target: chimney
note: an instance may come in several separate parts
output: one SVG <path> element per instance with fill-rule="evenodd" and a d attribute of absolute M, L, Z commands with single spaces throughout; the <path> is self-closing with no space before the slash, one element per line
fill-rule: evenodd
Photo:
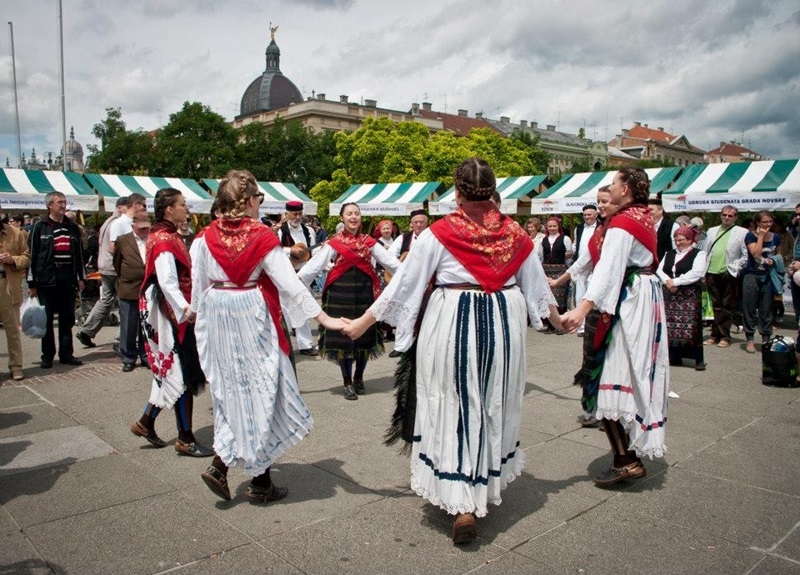
<path fill-rule="evenodd" d="M 475 118 L 478 119 L 483 119 L 483 112 L 478 112 L 475 114 Z"/>
<path fill-rule="evenodd" d="M 535 121 L 531 121 L 530 123 L 530 127 L 534 129 L 538 129 L 538 122 Z"/>
<path fill-rule="evenodd" d="M 428 102 L 423 102 L 422 104 L 424 112 L 425 111 L 431 111 L 432 109 L 432 104 Z"/>
<path fill-rule="evenodd" d="M 500 120 L 502 124 L 509 124 L 510 120 L 510 118 L 506 116 L 501 116 Z"/>
<path fill-rule="evenodd" d="M 627 129 L 622 129 L 622 137 L 629 137 L 629 135 L 630 131 Z"/>
<path fill-rule="evenodd" d="M 377 104 L 377 101 L 373 99 L 365 99 L 364 102 L 364 106 L 366 107 L 375 108 Z"/>
<path fill-rule="evenodd" d="M 348 95 L 340 95 L 340 103 L 348 103 Z"/>
<path fill-rule="evenodd" d="M 644 126 L 646 128 L 648 128 L 649 127 L 647 123 L 645 123 Z"/>
<path fill-rule="evenodd" d="M 663 127 L 657 127 L 658 132 L 659 131 L 662 131 L 663 133 L 664 129 Z"/>
<path fill-rule="evenodd" d="M 418 115 L 419 115 L 419 103 L 412 103 L 411 114 L 415 116 Z"/>
<path fill-rule="evenodd" d="M 317 99 L 320 100 L 325 100 L 326 98 L 326 94 L 324 93 L 318 93 L 317 95 Z"/>
<path fill-rule="evenodd" d="M 641 127 L 641 122 L 635 121 L 635 123 L 634 121 L 635 125 Z"/>
<path fill-rule="evenodd" d="M 520 126 L 523 127 L 527 127 L 527 120 L 520 120 Z"/>
<path fill-rule="evenodd" d="M 468 115 L 468 111 L 464 109 L 459 109 L 458 112 L 458 116 L 461 117 L 467 117 Z"/>
<path fill-rule="evenodd" d="M 555 131 L 556 127 L 553 125 L 547 125 L 546 128 L 547 131 Z"/>

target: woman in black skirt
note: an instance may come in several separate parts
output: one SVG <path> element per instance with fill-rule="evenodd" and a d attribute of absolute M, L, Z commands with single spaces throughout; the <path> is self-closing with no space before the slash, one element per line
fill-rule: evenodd
<path fill-rule="evenodd" d="M 356 203 L 347 203 L 342 206 L 339 214 L 345 228 L 329 239 L 324 246 L 316 250 L 314 256 L 297 274 L 307 286 L 332 260 L 335 264 L 328 274 L 322 295 L 322 308 L 326 313 L 349 318 L 360 317 L 372 304 L 381 292 L 380 282 L 372 263 L 373 258 L 390 273 L 395 274 L 401 262 L 373 238 L 363 233 L 360 209 Z M 365 392 L 363 377 L 368 360 L 380 356 L 384 350 L 382 334 L 374 325 L 355 341 L 337 331 L 329 331 L 319 326 L 319 341 L 320 351 L 324 357 L 339 364 L 342 374 L 345 399 L 356 400 Z"/>

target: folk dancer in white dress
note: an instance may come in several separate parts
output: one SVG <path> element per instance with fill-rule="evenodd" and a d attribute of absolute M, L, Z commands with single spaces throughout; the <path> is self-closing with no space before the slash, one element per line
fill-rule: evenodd
<path fill-rule="evenodd" d="M 312 427 L 312 417 L 300 395 L 294 370 L 289 357 L 290 343 L 280 319 L 282 300 L 294 326 L 314 317 L 329 329 L 341 329 L 341 321 L 330 319 L 298 280 L 274 233 L 258 220 L 258 210 L 263 197 L 251 172 L 233 170 L 221 181 L 217 198 L 223 217 L 213 222 L 193 243 L 193 300 L 197 308 L 197 339 L 199 355 L 210 385 L 214 415 L 214 461 L 201 477 L 214 493 L 226 501 L 231 499 L 227 478 L 228 467 L 237 466 L 253 478 L 244 494 L 253 503 L 264 503 L 284 498 L 288 490 L 273 484 L 269 469 L 280 455 L 303 439 Z"/>
<path fill-rule="evenodd" d="M 177 232 L 177 225 L 186 219 L 187 209 L 185 199 L 179 190 L 165 187 L 156 193 L 154 201 L 156 223 L 152 228 L 146 243 L 146 256 L 144 280 L 140 292 L 140 315 L 145 336 L 145 348 L 153 376 L 150 397 L 143 414 L 130 428 L 133 434 L 144 438 L 157 448 L 167 445 L 155 432 L 155 419 L 163 408 L 174 409 L 178 431 L 175 448 L 179 455 L 207 458 L 213 454 L 211 450 L 197 442 L 192 430 L 193 397 L 204 390 L 206 380 L 198 358 L 194 329 L 195 312 L 191 305 L 191 265 L 189 253 Z"/>
<path fill-rule="evenodd" d="M 520 414 L 526 379 L 526 315 L 539 328 L 542 316 L 561 327 L 556 305 L 530 238 L 518 224 L 498 211 L 489 199 L 497 184 L 490 165 L 479 157 L 465 160 L 455 171 L 456 197 L 459 208 L 421 233 L 407 259 L 385 291 L 369 310 L 343 330 L 352 337 L 357 337 L 378 320 L 397 325 L 396 346 L 405 352 L 411 347 L 415 323 L 430 279 L 435 275 L 437 284 L 430 296 L 421 321 L 416 346 L 416 414 L 413 427 L 411 486 L 417 494 L 454 516 L 453 538 L 456 543 L 470 542 L 477 535 L 476 518 L 486 516 L 489 503 L 501 504 L 501 491 L 523 471 L 525 453 L 519 448 Z"/>
<path fill-rule="evenodd" d="M 613 454 L 612 466 L 594 482 L 599 487 L 607 487 L 625 480 L 644 477 L 647 473 L 640 457 L 661 457 L 666 452 L 665 433 L 669 387 L 669 365 L 663 293 L 655 270 L 658 264 L 655 230 L 647 206 L 649 179 L 643 169 L 624 168 L 616 174 L 610 188 L 611 202 L 620 207 L 607 226 L 601 252 L 584 297 L 575 308 L 563 316 L 564 327 L 572 331 L 579 327 L 590 310 L 596 307 L 603 315 L 596 327 L 606 347 L 600 378 L 596 417 L 602 420 Z"/>

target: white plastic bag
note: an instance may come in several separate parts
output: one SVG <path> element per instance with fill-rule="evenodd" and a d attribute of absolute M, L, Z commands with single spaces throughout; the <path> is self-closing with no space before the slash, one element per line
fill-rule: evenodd
<path fill-rule="evenodd" d="M 47 321 L 47 314 L 44 306 L 39 303 L 38 298 L 30 298 L 21 305 L 21 328 L 23 333 L 30 338 L 40 339 L 44 337 L 46 331 Z"/>

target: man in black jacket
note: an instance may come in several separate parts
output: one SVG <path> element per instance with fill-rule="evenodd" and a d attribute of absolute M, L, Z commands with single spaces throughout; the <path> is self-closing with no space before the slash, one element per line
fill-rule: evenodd
<path fill-rule="evenodd" d="M 59 192 L 50 192 L 45 197 L 48 215 L 33 226 L 29 241 L 31 261 L 28 281 L 30 297 L 38 297 L 47 314 L 47 327 L 42 343 L 41 367 L 45 369 L 51 368 L 56 351 L 53 323 L 55 314 L 59 315 L 59 342 L 58 351 L 60 363 L 70 365 L 83 365 L 82 361 L 74 357 L 74 352 L 71 327 L 75 324 L 75 289 L 84 290 L 85 271 L 82 254 L 81 234 L 79 228 L 66 217 L 67 205 L 65 194 Z"/>

